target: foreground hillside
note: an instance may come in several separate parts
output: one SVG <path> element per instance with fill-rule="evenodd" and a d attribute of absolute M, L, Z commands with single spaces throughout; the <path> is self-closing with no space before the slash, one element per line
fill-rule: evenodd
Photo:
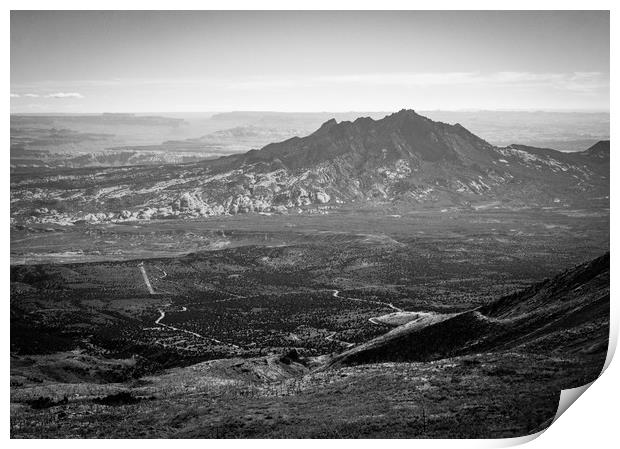
<path fill-rule="evenodd" d="M 329 365 L 342 365 L 394 361 L 426 361 L 461 355 L 474 354 L 490 350 L 497 351 L 529 350 L 538 354 L 544 353 L 561 355 L 606 353 L 608 341 L 609 305 L 609 254 L 529 288 L 473 310 L 456 314 L 411 314 L 407 323 L 386 334 L 343 353 L 333 359 Z"/>
<path fill-rule="evenodd" d="M 320 438 L 513 437 L 535 432 L 549 425 L 556 411 L 560 390 L 585 384 L 597 378 L 606 356 L 609 321 L 609 253 L 530 287 L 466 312 L 404 314 L 397 318 L 410 321 L 390 332 L 339 354 L 316 356 L 301 355 L 297 350 L 263 356 L 213 360 L 123 380 L 79 381 L 88 377 L 88 357 L 79 351 L 64 355 L 76 377 L 71 380 L 43 380 L 62 375 L 62 364 L 57 358 L 37 373 L 36 357 L 12 359 L 11 430 L 12 437 L 201 437 L 205 438 L 246 437 L 311 437 Z M 398 321 L 393 313 L 382 320 L 396 325 Z M 129 371 L 136 363 L 136 358 L 125 361 Z"/>

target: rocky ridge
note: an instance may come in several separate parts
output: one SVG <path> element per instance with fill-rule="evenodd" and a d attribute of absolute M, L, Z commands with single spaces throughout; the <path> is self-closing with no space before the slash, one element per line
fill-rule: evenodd
<path fill-rule="evenodd" d="M 339 123 L 331 119 L 313 133 L 303 138 L 296 137 L 242 154 L 188 164 L 51 170 L 11 176 L 11 214 L 13 222 L 55 222 L 59 223 L 96 222 L 172 218 L 192 218 L 244 213 L 328 213 L 330 209 L 353 203 L 372 205 L 398 204 L 407 207 L 464 207 L 488 200 L 542 206 L 579 198 L 608 196 L 609 182 L 609 143 L 602 142 L 581 153 L 563 153 L 554 150 L 514 145 L 496 148 L 458 124 L 452 125 L 430 120 L 410 110 L 403 110 L 379 120 L 364 118 Z"/>

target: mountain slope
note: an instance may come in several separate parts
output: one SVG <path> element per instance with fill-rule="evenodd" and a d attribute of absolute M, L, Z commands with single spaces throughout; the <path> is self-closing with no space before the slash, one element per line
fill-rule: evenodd
<path fill-rule="evenodd" d="M 371 205 L 390 203 L 410 208 L 464 206 L 489 200 L 533 206 L 603 197 L 609 193 L 609 157 L 599 151 L 568 154 L 552 150 L 513 145 L 502 148 L 495 147 L 460 126 L 436 122 L 407 109 L 378 120 L 365 118 L 337 123 L 334 119 L 325 123 L 315 132 L 303 138 L 296 137 L 242 154 L 189 164 L 96 169 L 43 171 L 37 174 L 12 174 L 12 217 L 20 221 L 107 221 L 174 217 L 190 217 L 257 212 L 270 213 L 290 213 L 318 207 L 327 208 L 353 202 Z M 57 210 L 59 203 L 66 212 Z"/>
<path fill-rule="evenodd" d="M 553 278 L 534 285 L 527 289 L 502 298 L 490 304 L 464 313 L 452 315 L 441 315 L 425 322 L 411 321 L 382 336 L 344 352 L 330 362 L 331 366 L 347 365 L 391 361 L 423 361 L 488 351 L 522 350 L 542 354 L 591 354 L 603 352 L 607 349 L 609 326 L 609 252 L 603 256 L 567 271 Z"/>
<path fill-rule="evenodd" d="M 604 140 L 598 142 L 588 149 L 583 152 L 584 155 L 588 157 L 595 158 L 599 159 L 603 161 L 605 160 L 609 160 L 610 154 L 610 140 Z"/>
<path fill-rule="evenodd" d="M 399 159 L 407 159 L 416 161 L 418 165 L 423 162 L 436 162 L 442 160 L 458 160 L 460 156 L 465 159 L 471 157 L 485 159 L 484 155 L 491 147 L 488 143 L 470 133 L 459 125 L 450 125 L 433 121 L 421 116 L 410 110 L 403 110 L 377 121 L 367 118 L 359 118 L 352 122 L 343 122 L 339 124 L 333 119 L 325 123 L 315 133 L 303 138 L 294 138 L 283 142 L 268 145 L 259 151 L 249 153 L 245 162 L 272 161 L 277 157 L 287 169 L 306 168 L 344 156 L 349 156 L 359 168 L 372 159 L 379 158 L 384 161 L 395 161 Z"/>

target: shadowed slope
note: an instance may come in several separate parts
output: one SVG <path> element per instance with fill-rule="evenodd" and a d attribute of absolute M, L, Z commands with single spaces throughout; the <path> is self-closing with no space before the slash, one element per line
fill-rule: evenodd
<path fill-rule="evenodd" d="M 428 321 L 407 323 L 386 334 L 338 355 L 331 361 L 330 365 L 350 365 L 390 361 L 424 361 L 480 352 L 519 349 L 543 354 L 560 353 L 575 353 L 592 354 L 606 351 L 608 340 L 609 312 L 609 253 L 599 258 L 566 271 L 552 279 L 536 284 L 525 290 L 502 298 L 486 306 L 456 315 L 438 315 Z"/>

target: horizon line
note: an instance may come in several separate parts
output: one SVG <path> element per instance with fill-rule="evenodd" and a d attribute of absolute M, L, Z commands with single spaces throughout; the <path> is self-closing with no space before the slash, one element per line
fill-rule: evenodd
<path fill-rule="evenodd" d="M 91 111 L 87 112 L 73 111 L 42 111 L 38 112 L 16 111 L 10 111 L 10 115 L 65 115 L 78 114 L 82 115 L 127 114 L 201 114 L 208 113 L 212 114 L 225 113 L 274 113 L 297 114 L 324 114 L 367 113 L 388 113 L 397 112 L 404 109 L 419 112 L 528 112 L 532 113 L 541 112 L 570 113 L 605 113 L 610 114 L 610 109 L 586 108 L 506 108 L 499 109 L 477 108 L 460 108 L 456 109 L 438 108 L 429 109 L 399 108 L 401 109 L 353 110 L 283 110 L 261 109 L 229 109 L 207 110 L 185 110 L 181 111 L 165 110 L 139 111 Z"/>

